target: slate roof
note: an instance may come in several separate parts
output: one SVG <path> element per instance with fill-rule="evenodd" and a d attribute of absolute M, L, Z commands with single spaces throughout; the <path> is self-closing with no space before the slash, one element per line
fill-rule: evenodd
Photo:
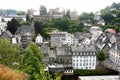
<path fill-rule="evenodd" d="M 29 33 L 34 34 L 35 34 L 35 28 L 33 26 L 29 25 L 24 25 L 20 27 L 19 26 L 16 32 L 16 34 L 21 34 L 22 35 L 29 32 Z"/>
<path fill-rule="evenodd" d="M 120 51 L 120 43 L 114 43 L 111 48 L 112 49 L 118 51 Z"/>
<path fill-rule="evenodd" d="M 47 45 L 42 45 L 40 48 L 42 53 L 44 54 L 48 54 L 50 50 L 50 47 L 46 46 Z"/>
<path fill-rule="evenodd" d="M 91 38 L 91 34 L 89 33 L 79 32 L 77 32 L 74 34 L 75 38 L 76 38 L 80 40 L 83 40 L 85 38 Z"/>
<path fill-rule="evenodd" d="M 1 38 L 5 38 L 9 39 L 13 37 L 13 34 L 8 30 L 4 32 L 3 32 L 0 37 Z"/>
<path fill-rule="evenodd" d="M 95 46 L 93 45 L 78 45 L 76 46 L 72 46 L 71 48 L 73 53 L 74 52 L 88 52 L 92 51 L 95 52 L 96 50 Z"/>
<path fill-rule="evenodd" d="M 60 56 L 64 55 L 62 56 L 67 55 L 71 55 L 71 47 L 68 47 L 64 46 L 62 47 L 58 47 L 56 48 L 57 52 L 57 55 L 62 55 Z"/>

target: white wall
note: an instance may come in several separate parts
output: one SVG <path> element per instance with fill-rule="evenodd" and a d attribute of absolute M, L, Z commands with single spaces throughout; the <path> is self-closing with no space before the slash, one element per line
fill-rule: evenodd
<path fill-rule="evenodd" d="M 118 65 L 120 65 L 120 54 L 119 56 L 120 52 L 119 51 L 111 50 L 109 52 L 109 59 L 113 62 Z"/>
<path fill-rule="evenodd" d="M 96 56 L 72 56 L 72 64 L 74 69 L 96 69 Z"/>

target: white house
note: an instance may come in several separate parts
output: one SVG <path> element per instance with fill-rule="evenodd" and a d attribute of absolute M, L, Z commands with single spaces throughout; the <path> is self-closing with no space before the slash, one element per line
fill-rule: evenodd
<path fill-rule="evenodd" d="M 53 32 L 52 30 L 51 37 L 51 46 L 57 46 L 59 44 L 69 44 L 69 45 L 73 44 L 73 35 L 69 34 L 71 33 L 65 32 L 59 32 L 58 30 L 54 30 Z"/>
<path fill-rule="evenodd" d="M 103 20 L 101 20 L 96 23 L 104 26 L 105 25 L 105 21 Z"/>
<path fill-rule="evenodd" d="M 74 11 L 70 12 L 70 16 L 71 20 L 77 20 L 78 18 L 78 13 L 75 9 Z"/>
<path fill-rule="evenodd" d="M 109 59 L 116 64 L 120 66 L 120 44 L 114 44 L 110 50 L 109 51 Z"/>
<path fill-rule="evenodd" d="M 6 31 L 6 30 L 7 26 L 6 28 L 7 24 L 6 22 L 2 22 L 2 17 L 0 17 L 0 36 L 2 32 Z"/>
<path fill-rule="evenodd" d="M 17 39 L 18 38 L 14 37 L 12 39 L 12 44 L 17 44 Z"/>
<path fill-rule="evenodd" d="M 4 22 L 5 20 L 7 22 L 12 20 L 14 18 L 20 18 L 24 20 L 25 22 L 26 20 L 26 15 L 7 15 L 9 16 L 4 16 L 3 20 L 4 18 Z"/>
<path fill-rule="evenodd" d="M 72 59 L 72 63 L 73 69 L 87 69 L 91 70 L 92 69 L 96 69 L 96 50 L 94 46 L 95 45 L 79 45 L 75 46 L 72 46 L 72 54 L 73 52 Z"/>
<path fill-rule="evenodd" d="M 90 33 L 93 35 L 98 35 L 98 33 L 102 33 L 102 29 L 100 27 L 94 26 L 90 28 Z"/>
<path fill-rule="evenodd" d="M 89 38 L 84 38 L 84 41 L 83 39 L 82 44 L 90 45 L 91 41 Z"/>
<path fill-rule="evenodd" d="M 39 43 L 43 43 L 43 38 L 39 33 L 35 39 L 35 42 L 39 44 Z"/>

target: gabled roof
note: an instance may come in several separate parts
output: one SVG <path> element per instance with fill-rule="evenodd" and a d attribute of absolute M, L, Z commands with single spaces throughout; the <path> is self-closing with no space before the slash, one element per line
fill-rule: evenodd
<path fill-rule="evenodd" d="M 65 46 L 61 46 L 63 47 L 58 47 L 56 48 L 57 52 L 57 55 L 71 55 L 71 47 Z"/>
<path fill-rule="evenodd" d="M 110 47 L 108 44 L 105 44 L 103 48 L 102 49 L 102 50 L 109 51 Z"/>
<path fill-rule="evenodd" d="M 4 31 L 1 35 L 0 37 L 3 38 L 12 38 L 13 36 L 13 34 L 8 30 L 6 31 Z"/>
<path fill-rule="evenodd" d="M 29 25 L 24 25 L 20 27 L 19 26 L 16 32 L 16 34 L 21 34 L 22 35 L 28 32 L 31 33 L 35 33 L 35 28 L 33 26 Z"/>

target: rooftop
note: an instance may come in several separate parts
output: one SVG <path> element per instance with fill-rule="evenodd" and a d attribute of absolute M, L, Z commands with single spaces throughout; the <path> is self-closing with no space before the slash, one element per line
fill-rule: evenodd
<path fill-rule="evenodd" d="M 110 76 L 111 75 L 107 75 L 105 76 L 79 76 L 79 80 L 119 80 L 119 76 L 118 75 L 114 75 Z"/>

